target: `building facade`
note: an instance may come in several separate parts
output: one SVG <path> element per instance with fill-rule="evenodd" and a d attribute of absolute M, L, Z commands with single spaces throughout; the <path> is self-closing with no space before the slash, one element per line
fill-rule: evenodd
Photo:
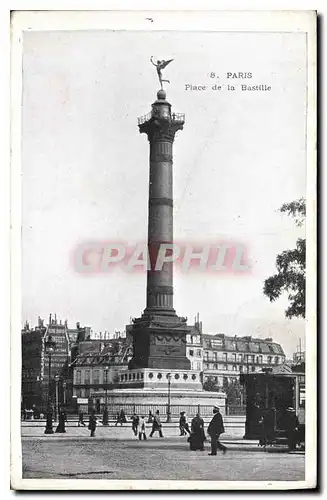
<path fill-rule="evenodd" d="M 98 412 L 102 411 L 105 404 L 106 394 L 112 388 L 119 382 L 119 372 L 126 369 L 132 356 L 132 346 L 129 340 L 124 337 L 117 338 L 103 341 L 95 340 L 82 342 L 80 348 L 81 352 L 72 363 L 73 377 L 73 395 L 74 405 L 77 410 L 81 405 L 84 411 L 89 403 Z M 80 400 L 88 399 L 88 403 L 83 402 L 79 403 Z"/>
<path fill-rule="evenodd" d="M 246 373 L 261 372 L 265 369 L 285 363 L 285 354 L 280 344 L 274 342 L 272 338 L 261 339 L 250 336 L 228 336 L 224 334 L 218 334 L 214 335 L 206 334 L 202 335 L 203 355 L 203 381 L 213 380 L 219 387 L 223 387 L 225 381 L 230 382 L 239 378 L 240 374 Z"/>
<path fill-rule="evenodd" d="M 197 315 L 194 322 L 194 326 L 191 327 L 191 331 L 186 337 L 186 355 L 190 361 L 191 365 L 191 369 L 196 371 L 203 372 L 203 349 L 202 326 L 202 322 L 199 321 L 199 315 Z"/>
<path fill-rule="evenodd" d="M 37 326 L 31 329 L 27 322 L 21 332 L 22 344 L 22 381 L 21 402 L 22 406 L 28 409 L 34 406 L 45 412 L 48 401 L 59 399 L 61 404 L 68 404 L 72 396 L 72 382 L 70 366 L 71 362 L 78 353 L 78 343 L 83 340 L 90 330 L 87 326 L 82 329 L 78 323 L 74 329 L 69 329 L 67 321 L 57 320 L 57 316 L 50 314 L 48 324 L 44 325 L 44 320 L 39 317 Z M 51 352 L 48 348 L 49 341 L 53 342 Z"/>
<path fill-rule="evenodd" d="M 96 408 L 102 410 L 105 403 L 106 393 L 120 381 L 122 371 L 126 370 L 132 357 L 133 347 L 128 325 L 126 329 L 126 336 L 120 334 L 112 339 L 102 338 L 92 339 L 90 327 L 81 327 L 78 322 L 75 328 L 69 328 L 67 321 L 63 323 L 50 315 L 47 326 L 40 317 L 37 326 L 31 329 L 26 323 L 22 331 L 22 405 L 29 409 L 34 405 L 44 409 L 46 405 L 49 393 L 53 401 L 58 396 L 60 401 L 77 409 L 77 399 L 86 399 Z M 270 338 L 262 339 L 249 336 L 243 337 L 220 334 L 202 334 L 202 324 L 197 316 L 186 337 L 186 355 L 190 362 L 191 370 L 199 373 L 202 383 L 210 381 L 221 390 L 225 384 L 239 379 L 240 375 L 256 372 L 261 372 L 266 369 L 281 366 L 285 361 L 285 355 L 281 346 Z M 49 354 L 46 347 L 50 337 L 55 343 L 55 348 L 51 356 L 51 369 L 49 385 Z"/>

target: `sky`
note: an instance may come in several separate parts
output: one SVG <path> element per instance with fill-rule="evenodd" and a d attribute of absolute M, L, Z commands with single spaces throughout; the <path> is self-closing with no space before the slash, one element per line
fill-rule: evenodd
<path fill-rule="evenodd" d="M 148 58 L 175 59 L 165 70 L 167 98 L 175 112 L 186 113 L 184 130 L 177 132 L 174 145 L 174 236 L 177 241 L 204 243 L 227 239 L 245 245 L 252 265 L 251 274 L 174 273 L 174 306 L 178 314 L 188 317 L 190 325 L 199 311 L 204 332 L 271 337 L 282 345 L 288 357 L 296 350 L 300 338 L 304 346 L 304 320 L 285 320 L 286 296 L 272 304 L 263 294 L 263 281 L 275 272 L 275 260 L 278 253 L 294 245 L 305 229 L 296 227 L 292 219 L 278 211 L 282 204 L 306 196 L 306 37 L 300 33 L 141 32 L 91 31 L 25 32 L 23 39 L 22 156 L 22 279 L 23 301 L 22 321 L 35 325 L 38 315 L 47 319 L 50 312 L 73 326 L 77 321 L 92 328 L 95 332 L 122 330 L 132 317 L 139 317 L 145 307 L 146 275 L 119 270 L 99 275 L 86 275 L 76 272 L 71 258 L 78 244 L 92 240 L 125 242 L 131 244 L 147 240 L 147 206 L 149 174 L 147 137 L 138 133 L 137 118 L 149 112 L 159 86 L 156 73 Z M 240 91 L 241 84 L 271 86 L 271 92 Z M 252 79 L 227 79 L 227 73 L 252 73 Z M 185 91 L 186 84 L 208 87 L 206 91 Z M 223 86 L 220 91 L 210 89 L 215 84 Z M 227 84 L 235 86 L 235 91 L 227 91 Z"/>

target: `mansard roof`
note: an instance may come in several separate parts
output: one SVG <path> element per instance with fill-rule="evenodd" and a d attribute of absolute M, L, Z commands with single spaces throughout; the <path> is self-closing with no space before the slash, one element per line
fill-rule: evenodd
<path fill-rule="evenodd" d="M 207 342 L 211 345 L 207 347 L 209 348 L 222 351 L 231 351 L 248 352 L 262 354 L 280 355 L 285 356 L 282 346 L 278 343 L 274 342 L 272 338 L 268 338 L 264 339 L 260 338 L 255 338 L 251 336 L 230 336 L 220 333 L 218 334 L 203 334 L 203 341 Z"/>

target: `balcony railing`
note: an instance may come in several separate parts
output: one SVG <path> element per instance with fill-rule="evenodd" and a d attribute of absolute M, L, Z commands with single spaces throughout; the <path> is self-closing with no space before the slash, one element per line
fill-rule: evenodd
<path fill-rule="evenodd" d="M 138 118 L 138 125 L 141 125 L 148 121 L 152 118 L 158 118 L 158 115 L 152 111 Z M 170 116 L 171 119 L 176 122 L 183 123 L 185 122 L 185 114 L 183 113 L 172 113 Z"/>
<path fill-rule="evenodd" d="M 146 122 L 150 120 L 152 116 L 152 112 L 150 112 L 145 115 L 142 115 L 144 116 L 138 118 L 138 125 L 141 125 Z"/>

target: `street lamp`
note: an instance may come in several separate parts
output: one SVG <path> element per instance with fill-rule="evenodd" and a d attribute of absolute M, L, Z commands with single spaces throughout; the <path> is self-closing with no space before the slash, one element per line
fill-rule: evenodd
<path fill-rule="evenodd" d="M 66 404 L 66 389 L 67 385 L 65 381 L 63 381 L 63 386 L 62 384 L 63 390 L 63 400 L 65 406 Z"/>
<path fill-rule="evenodd" d="M 103 414 L 103 419 L 102 421 L 103 425 L 107 426 L 108 424 L 108 410 L 107 403 L 108 377 L 108 372 L 109 368 L 107 365 L 104 369 L 105 379 L 105 406 Z"/>
<path fill-rule="evenodd" d="M 56 422 L 59 417 L 59 382 L 60 378 L 58 372 L 55 376 L 56 390 L 56 396 L 55 413 L 55 420 Z"/>
<path fill-rule="evenodd" d="M 167 413 L 167 423 L 170 423 L 171 421 L 171 380 L 172 376 L 169 372 L 167 375 L 168 385 L 168 396 Z"/>
<path fill-rule="evenodd" d="M 47 409 L 46 426 L 45 430 L 45 434 L 51 434 L 54 432 L 53 429 L 52 415 L 51 400 L 51 362 L 52 354 L 54 353 L 56 345 L 52 338 L 52 336 L 49 336 L 47 341 L 45 343 L 45 350 L 48 355 L 49 359 L 48 385 Z"/>

